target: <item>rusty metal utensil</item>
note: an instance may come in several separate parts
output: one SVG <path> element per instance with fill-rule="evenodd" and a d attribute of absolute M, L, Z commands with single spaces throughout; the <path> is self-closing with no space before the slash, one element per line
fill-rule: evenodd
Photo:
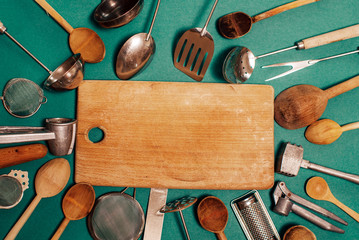
<path fill-rule="evenodd" d="M 96 63 L 100 62 L 104 59 L 105 55 L 105 46 L 103 42 L 96 32 L 88 28 L 78 28 L 74 29 L 62 16 L 58 13 L 44 0 L 35 0 L 38 5 L 40 6 L 56 20 L 69 34 L 69 43 L 71 50 L 74 54 L 80 53 L 82 58 L 86 62 L 92 63 Z"/>
<path fill-rule="evenodd" d="M 175 49 L 174 56 L 174 66 L 178 69 L 186 74 L 190 77 L 197 81 L 201 81 L 202 80 L 211 61 L 213 55 L 214 49 L 214 42 L 212 37 L 208 31 L 207 32 L 207 27 L 217 4 L 219 0 L 216 0 L 214 4 L 207 20 L 203 28 L 193 28 L 187 31 L 182 35 L 177 44 Z"/>
<path fill-rule="evenodd" d="M 233 39 L 241 37 L 248 33 L 250 31 L 253 24 L 261 20 L 266 19 L 273 16 L 288 10 L 319 1 L 320 0 L 298 0 L 291 2 L 265 12 L 255 16 L 251 17 L 243 12 L 236 12 L 225 15 L 218 19 L 218 25 L 219 33 L 224 37 L 229 39 Z"/>
<path fill-rule="evenodd" d="M 0 34 L 4 34 L 7 36 L 32 58 L 51 75 L 45 80 L 44 85 L 49 88 L 56 90 L 70 90 L 78 87 L 83 79 L 83 64 L 79 54 L 75 54 L 69 58 L 58 67 L 55 71 L 51 71 L 33 55 L 14 38 L 6 31 L 6 28 L 0 20 Z"/>
<path fill-rule="evenodd" d="M 102 27 L 107 28 L 113 28 L 120 27 L 128 23 L 138 16 L 141 11 L 143 7 L 143 0 L 102 0 L 100 4 L 96 8 L 94 12 L 94 18 L 97 23 Z"/>

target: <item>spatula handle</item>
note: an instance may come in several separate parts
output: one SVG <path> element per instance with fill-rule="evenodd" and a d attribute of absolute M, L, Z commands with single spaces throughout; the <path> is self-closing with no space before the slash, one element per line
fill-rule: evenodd
<path fill-rule="evenodd" d="M 64 218 L 57 230 L 51 239 L 52 240 L 58 240 L 64 231 L 70 220 L 68 218 Z"/>
<path fill-rule="evenodd" d="M 348 80 L 334 86 L 325 90 L 325 92 L 328 98 L 329 99 L 333 98 L 341 94 L 351 90 L 357 87 L 359 87 L 359 75 Z"/>
<path fill-rule="evenodd" d="M 11 240 L 15 239 L 18 234 L 23 226 L 31 215 L 34 210 L 38 204 L 40 202 L 41 198 L 40 196 L 36 195 L 32 202 L 30 204 L 19 219 L 9 232 L 4 239 L 5 240 Z"/>
<path fill-rule="evenodd" d="M 47 154 L 47 148 L 45 145 L 41 144 L 29 144 L 31 145 L 26 145 L 13 147 L 9 147 L 0 149 L 0 169 L 3 168 L 12 166 L 30 161 L 42 158 Z"/>
<path fill-rule="evenodd" d="M 291 2 L 275 8 L 265 12 L 252 17 L 252 22 L 254 23 L 268 18 L 283 12 L 288 10 L 292 9 L 305 5 L 319 1 L 320 0 L 298 0 Z"/>
<path fill-rule="evenodd" d="M 298 49 L 308 49 L 324 45 L 335 42 L 357 37 L 359 36 L 359 24 L 341 29 L 323 34 L 309 38 L 303 40 L 297 43 L 298 47 Z"/>
<path fill-rule="evenodd" d="M 358 222 L 359 222 L 359 214 L 342 203 L 333 196 L 330 199 L 331 202 L 336 205 L 340 208 L 350 216 Z"/>
<path fill-rule="evenodd" d="M 73 31 L 73 27 L 55 10 L 44 0 L 36 0 L 34 1 L 38 4 L 48 13 L 65 29 L 68 33 L 71 33 Z"/>

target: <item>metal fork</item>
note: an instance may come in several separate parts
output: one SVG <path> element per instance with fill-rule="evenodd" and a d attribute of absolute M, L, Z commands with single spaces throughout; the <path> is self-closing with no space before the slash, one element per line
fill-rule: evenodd
<path fill-rule="evenodd" d="M 296 61 L 292 62 L 282 63 L 275 64 L 264 66 L 261 67 L 264 68 L 274 67 L 283 66 L 290 66 L 293 68 L 292 69 L 288 71 L 271 78 L 265 80 L 265 81 L 269 81 L 288 75 L 292 73 L 300 70 L 313 65 L 319 62 L 336 58 L 344 56 L 349 55 L 356 53 L 359 53 L 359 50 L 354 50 L 356 51 L 353 51 L 337 55 L 319 59 L 313 60 Z"/>

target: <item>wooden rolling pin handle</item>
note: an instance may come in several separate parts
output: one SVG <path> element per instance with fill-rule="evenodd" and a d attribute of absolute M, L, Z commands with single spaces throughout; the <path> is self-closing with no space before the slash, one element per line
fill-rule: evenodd
<path fill-rule="evenodd" d="M 341 94 L 351 90 L 357 87 L 359 87 L 359 75 L 357 76 L 352 78 L 348 80 L 334 86 L 325 90 L 325 92 L 328 98 L 329 99 L 333 98 Z"/>
<path fill-rule="evenodd" d="M 48 151 L 46 146 L 42 144 L 32 144 L 28 145 L 19 146 L 4 148 L 0 149 L 0 169 L 12 166 L 30 161 L 42 158 L 47 155 L 47 151 Z"/>
<path fill-rule="evenodd" d="M 335 42 L 357 37 L 359 36 L 359 24 L 341 29 L 323 34 L 313 37 L 305 39 L 298 43 L 299 49 L 308 49 L 324 45 Z"/>
<path fill-rule="evenodd" d="M 69 33 L 70 33 L 73 31 L 73 27 L 55 10 L 44 0 L 36 0 L 34 1 L 38 4 L 48 13 Z"/>
<path fill-rule="evenodd" d="M 9 232 L 4 239 L 5 240 L 14 240 L 20 231 L 23 226 L 31 215 L 34 210 L 42 198 L 38 195 L 37 194 L 30 204 L 16 223 Z"/>
<path fill-rule="evenodd" d="M 305 5 L 319 1 L 320 0 L 298 0 L 291 2 L 275 8 L 265 12 L 252 17 L 252 22 L 254 23 L 260 21 L 278 14 L 288 10 L 292 9 Z"/>
<path fill-rule="evenodd" d="M 61 224 L 58 228 L 57 230 L 51 239 L 52 240 L 58 240 L 64 231 L 70 220 L 68 218 L 64 218 Z"/>

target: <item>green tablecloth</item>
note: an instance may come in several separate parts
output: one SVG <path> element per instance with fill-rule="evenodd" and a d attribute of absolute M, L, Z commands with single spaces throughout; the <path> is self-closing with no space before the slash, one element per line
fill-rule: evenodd
<path fill-rule="evenodd" d="M 240 39 L 228 40 L 220 36 L 216 28 L 216 21 L 221 16 L 234 11 L 242 11 L 253 15 L 288 2 L 289 0 L 270 1 L 266 0 L 245 1 L 229 0 L 220 0 L 208 28 L 215 42 L 214 56 L 202 83 L 215 82 L 226 84 L 221 73 L 223 60 L 230 49 L 239 45 L 248 47 L 257 55 L 293 45 L 295 41 L 355 24 L 357 24 L 358 0 L 324 0 L 286 12 L 255 24 L 250 33 Z M 261 69 L 260 66 L 281 62 L 319 58 L 354 50 L 358 47 L 358 37 L 313 49 L 300 51 L 293 50 L 289 52 L 258 60 L 256 68 L 251 78 L 246 84 L 269 84 L 274 87 L 276 95 L 285 89 L 297 84 L 311 84 L 324 89 L 355 76 L 359 68 L 359 56 L 355 54 L 334 60 L 324 62 L 272 82 L 263 82 L 266 79 L 288 69 Z M 172 57 L 175 46 L 179 38 L 184 31 L 194 27 L 203 27 L 213 3 L 207 0 L 192 1 L 188 0 L 180 1 L 162 1 L 152 34 L 157 46 L 156 54 L 147 69 L 136 76 L 131 80 L 166 81 L 194 81 L 173 66 Z M 53 70 L 72 54 L 68 46 L 68 34 L 32 0 L 20 0 L 18 1 L 1 1 L 0 17 L 10 33 L 44 63 L 49 68 Z M 114 29 L 104 29 L 98 26 L 93 19 L 93 12 L 100 0 L 75 1 L 71 0 L 47 1 L 74 27 L 88 27 L 94 29 L 102 38 L 106 46 L 106 57 L 101 63 L 85 65 L 85 80 L 101 79 L 118 80 L 114 70 L 114 63 L 118 50 L 125 41 L 134 34 L 148 30 L 156 2 L 145 0 L 143 11 L 134 21 L 123 27 Z M 275 181 L 284 181 L 293 192 L 326 208 L 346 220 L 350 225 L 344 226 L 329 220 L 346 231 L 344 235 L 325 231 L 292 213 L 287 217 L 281 216 L 273 212 L 272 190 L 263 190 L 259 191 L 281 236 L 289 226 L 301 224 L 312 230 L 319 239 L 358 239 L 359 231 L 358 223 L 334 205 L 328 202 L 313 200 L 307 196 L 304 189 L 306 180 L 313 176 L 321 176 L 326 179 L 336 197 L 355 211 L 359 211 L 357 184 L 302 168 L 297 177 L 291 177 L 275 174 Z M 275 123 L 275 147 L 276 153 L 283 142 L 289 141 L 304 146 L 304 159 L 336 169 L 358 174 L 358 147 L 359 141 L 358 130 L 347 132 L 335 143 L 324 146 L 315 145 L 307 141 L 304 137 L 305 128 L 294 130 L 285 130 Z M 2 88 L 12 78 L 26 77 L 39 84 L 48 76 L 47 72 L 23 52 L 5 36 L 0 36 L 0 75 Z M 24 119 L 14 118 L 0 107 L 0 125 L 42 126 L 44 118 L 59 117 L 76 118 L 76 91 L 60 92 L 44 91 L 48 100 L 34 116 Z M 56 196 L 42 200 L 19 234 L 17 239 L 48 239 L 55 232 L 63 217 L 61 202 L 65 190 Z M 14 209 L 0 210 L 0 238 L 4 237 L 34 197 L 34 177 L 38 168 L 54 156 L 48 153 L 45 158 L 9 168 L 0 169 L 0 174 L 7 174 L 12 169 L 18 169 L 29 172 L 30 188 L 25 191 L 23 199 Z M 168 201 L 187 195 L 198 197 L 213 195 L 219 197 L 227 206 L 229 213 L 229 219 L 225 233 L 229 239 L 246 239 L 230 207 L 231 200 L 247 192 L 243 190 L 233 191 L 205 190 L 181 190 L 169 189 Z M 322 118 L 330 118 L 342 125 L 359 120 L 358 88 L 330 100 Z M 165 215 L 162 239 L 186 239 L 178 214 L 170 213 Z M 192 239 L 215 239 L 214 234 L 203 230 L 197 220 L 195 207 L 183 211 Z M 86 219 L 70 222 L 61 239 L 91 239 L 86 224 Z M 137 198 L 146 213 L 149 189 L 137 189 Z M 122 189 L 111 187 L 95 187 L 96 196 Z M 74 154 L 65 157 L 74 169 Z M 66 190 L 73 184 L 73 171 Z"/>

